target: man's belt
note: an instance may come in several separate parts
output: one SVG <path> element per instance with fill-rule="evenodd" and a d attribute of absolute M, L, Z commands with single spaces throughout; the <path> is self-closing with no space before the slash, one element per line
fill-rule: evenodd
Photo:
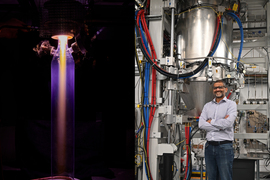
<path fill-rule="evenodd" d="M 217 146 L 223 144 L 232 143 L 232 141 L 224 140 L 226 141 L 207 141 L 210 145 Z"/>

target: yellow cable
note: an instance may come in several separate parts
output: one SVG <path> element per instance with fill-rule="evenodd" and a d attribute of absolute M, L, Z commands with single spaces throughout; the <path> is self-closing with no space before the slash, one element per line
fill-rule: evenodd
<path fill-rule="evenodd" d="M 141 138 L 143 139 L 143 148 L 145 156 L 145 162 L 146 162 L 145 164 L 147 171 L 148 176 L 150 177 L 150 173 L 149 168 L 147 164 L 147 152 L 145 148 L 145 144 L 144 141 L 145 137 Z M 143 118 L 143 113 L 140 114 L 142 114 L 142 118 L 140 124 L 142 123 L 145 127 L 145 125 L 143 120 L 144 116 Z M 135 50 L 137 54 L 136 43 L 136 35 L 135 37 Z M 142 92 L 141 101 L 142 103 L 143 101 L 143 94 Z M 140 79 L 142 80 L 141 72 L 141 68 L 140 71 Z M 145 128 L 143 128 L 144 133 L 145 135 Z M 143 67 L 144 69 L 144 65 L 143 63 Z M 143 92 L 143 87 L 142 90 Z M 138 142 L 139 144 L 139 141 Z"/>
<path fill-rule="evenodd" d="M 185 141 L 185 139 L 183 140 L 177 144 L 176 145 L 176 146 L 180 144 Z"/>
<path fill-rule="evenodd" d="M 145 144 L 144 141 L 145 137 L 143 137 L 143 146 L 145 157 L 145 161 L 146 163 L 145 164 L 147 171 L 148 176 L 150 177 L 150 174 L 149 169 L 147 163 L 147 152 L 145 148 Z M 144 132 L 145 135 L 145 129 L 147 128 L 143 128 Z M 145 126 L 143 122 L 142 122 L 144 126 Z"/>
<path fill-rule="evenodd" d="M 136 165 L 139 166 L 142 162 L 142 158 L 143 160 L 142 155 L 138 154 L 137 153 L 135 156 L 135 159 L 137 159 L 137 155 L 140 157 L 140 162 L 138 164 L 135 160 Z"/>
<path fill-rule="evenodd" d="M 187 148 L 190 154 L 190 150 L 189 145 L 186 145 L 186 150 Z"/>

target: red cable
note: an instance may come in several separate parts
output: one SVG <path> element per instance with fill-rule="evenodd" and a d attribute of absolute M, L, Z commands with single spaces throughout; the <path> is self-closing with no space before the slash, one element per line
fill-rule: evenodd
<path fill-rule="evenodd" d="M 141 21 L 143 28 L 143 29 L 146 33 L 147 38 L 148 42 L 151 42 L 150 45 L 150 47 L 152 54 L 153 55 L 148 57 L 151 57 L 153 60 L 153 56 L 156 56 L 154 48 L 149 33 L 146 22 L 145 23 L 144 11 L 142 10 L 141 9 L 138 13 L 137 18 L 137 23 L 139 28 L 139 19 L 141 16 Z M 151 126 L 155 111 L 155 107 L 151 107 L 149 119 L 149 125 L 148 129 L 149 129 L 147 133 L 147 157 L 148 167 L 150 175 L 150 179 L 152 180 L 153 179 L 151 173 L 150 169 L 149 156 L 149 148 L 150 130 Z M 155 104 L 155 98 L 154 99 L 153 97 L 155 97 L 156 88 L 156 77 L 155 79 L 156 74 L 155 70 L 152 66 L 152 101 L 152 102 L 150 103 Z M 144 43 L 143 45 L 146 50 Z M 141 33 L 139 30 L 140 36 L 141 34 Z M 148 52 L 146 53 L 149 55 Z M 138 29 L 140 30 L 140 28 Z"/>
<path fill-rule="evenodd" d="M 147 39 L 150 46 L 151 52 L 153 52 L 153 47 L 152 41 L 147 27 L 147 24 L 145 20 L 144 12 L 140 14 L 141 16 L 141 20 L 143 28 L 143 29 L 146 34 Z M 152 59 L 153 57 L 153 53 L 152 54 Z"/>
<path fill-rule="evenodd" d="M 227 99 L 229 99 L 230 95 L 231 95 L 233 91 L 232 88 L 229 94 L 228 93 Z"/>
<path fill-rule="evenodd" d="M 142 37 L 142 35 L 140 29 L 141 31 L 140 26 L 139 19 L 142 12 L 143 14 L 144 10 L 140 10 L 137 15 L 137 23 L 139 31 L 140 37 Z M 145 51 L 149 57 L 151 57 L 146 49 L 146 46 L 143 41 L 141 41 L 144 49 L 145 49 Z"/>
<path fill-rule="evenodd" d="M 144 10 L 140 10 L 137 15 L 137 23 L 140 36 L 141 37 L 142 37 L 139 21 L 140 15 Z M 142 45 L 143 45 L 143 49 L 145 49 L 146 54 L 151 58 L 151 56 L 149 54 L 147 50 L 146 51 L 146 47 L 143 41 L 141 41 Z M 151 60 L 154 64 L 158 64 L 155 62 L 151 59 Z M 168 73 L 166 70 L 162 69 L 163 70 L 163 71 Z M 160 69 L 161 69 L 159 66 L 155 66 Z M 156 55 L 154 52 L 155 57 L 156 59 Z"/>
<path fill-rule="evenodd" d="M 156 58 L 155 59 L 157 58 L 156 53 L 154 49 L 153 42 L 152 42 L 150 34 L 148 29 L 147 26 L 145 19 L 145 17 L 144 13 L 140 16 L 142 16 L 142 20 L 144 29 L 145 30 L 148 41 L 149 42 L 152 53 L 152 58 Z"/>
<path fill-rule="evenodd" d="M 187 144 L 188 140 L 188 133 L 187 135 L 188 131 L 187 128 L 189 127 L 185 126 L 185 130 L 186 144 L 187 153 L 186 158 L 186 167 L 185 178 L 184 179 L 186 180 L 188 168 L 188 150 L 187 146 L 188 142 Z"/>
<path fill-rule="evenodd" d="M 145 16 L 143 12 L 141 15 L 142 24 L 147 37 L 147 39 L 150 45 L 150 47 L 152 54 L 152 59 L 155 58 L 155 59 L 157 58 L 156 54 L 150 34 L 148 29 L 147 26 L 145 19 Z M 151 104 L 154 105 L 156 104 L 156 72 L 154 68 L 152 66 L 152 100 Z M 155 106 L 154 108 L 151 107 L 150 117 L 149 122 L 149 127 L 151 127 L 152 122 L 155 112 L 155 108 L 156 110 Z M 154 62 L 155 64 L 157 63 L 155 62 Z"/>
<path fill-rule="evenodd" d="M 156 108 L 155 105 L 156 105 L 156 72 L 154 68 L 152 66 L 152 97 L 151 104 L 155 106 L 154 107 L 151 107 L 149 119 L 149 126 L 148 136 L 147 138 L 149 142 L 150 134 L 150 130 L 154 116 Z M 146 145 L 148 145 L 147 149 L 149 149 L 149 143 Z"/>
<path fill-rule="evenodd" d="M 187 127 L 186 125 L 185 128 L 185 139 L 187 136 L 187 129 L 186 131 Z M 187 172 L 187 168 L 185 171 L 185 175 L 184 180 L 186 180 Z M 187 161 L 187 155 L 186 157 L 186 163 Z M 187 139 L 186 140 L 187 142 Z"/>
<path fill-rule="evenodd" d="M 150 47 L 152 54 L 152 59 L 155 58 L 156 58 L 156 54 L 151 38 L 150 33 L 149 33 L 145 19 L 144 13 L 142 13 L 141 16 L 142 16 L 141 18 L 144 29 L 144 30 L 146 33 L 147 39 L 150 45 Z M 156 94 L 156 72 L 154 68 L 152 66 L 152 100 L 151 104 L 154 105 L 156 104 L 156 98 L 155 100 Z M 150 107 L 152 108 L 151 109 L 150 114 L 151 112 L 149 123 L 149 127 L 151 127 L 151 124 L 154 116 L 155 108 Z M 157 63 L 155 62 L 154 62 L 155 64 Z"/>
<path fill-rule="evenodd" d="M 217 37 L 218 29 L 219 31 L 220 21 L 220 16 L 218 16 L 217 19 L 217 26 L 216 31 L 214 37 L 214 41 L 213 39 L 212 45 L 210 49 L 211 50 L 213 48 L 215 41 Z"/>
<path fill-rule="evenodd" d="M 185 127 L 186 142 L 186 148 L 187 152 L 186 157 L 186 169 L 185 178 L 184 179 L 186 180 L 187 176 L 188 169 L 189 167 L 188 168 L 189 162 L 188 164 L 189 160 L 189 147 L 190 149 L 189 143 L 190 129 L 190 127 Z"/>

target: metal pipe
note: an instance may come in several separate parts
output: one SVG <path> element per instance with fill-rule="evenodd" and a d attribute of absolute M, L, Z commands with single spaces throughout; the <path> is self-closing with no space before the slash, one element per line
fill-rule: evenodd
<path fill-rule="evenodd" d="M 200 173 L 200 180 L 203 180 L 203 158 L 201 156 L 200 160 L 201 162 Z"/>
<path fill-rule="evenodd" d="M 261 22 L 266 23 L 266 20 L 260 20 L 258 21 L 243 21 L 242 24 L 247 23 L 263 23 Z"/>
<path fill-rule="evenodd" d="M 173 57 L 174 41 L 174 8 L 172 8 L 171 11 L 172 11 L 171 14 L 171 33 L 170 48 L 170 57 Z"/>
<path fill-rule="evenodd" d="M 256 163 L 256 180 L 260 180 L 259 173 L 260 172 L 259 169 L 260 164 L 259 166 L 259 160 L 257 158 Z"/>
<path fill-rule="evenodd" d="M 256 74 L 255 76 L 255 102 L 256 100 Z"/>
<path fill-rule="evenodd" d="M 170 130 L 167 124 L 164 123 L 164 126 L 167 132 L 168 132 L 168 136 L 167 139 L 168 139 L 167 143 L 170 143 L 170 137 L 171 135 Z"/>
<path fill-rule="evenodd" d="M 250 90 L 249 88 L 250 84 L 250 79 L 248 77 L 248 98 L 249 100 L 249 96 Z"/>
<path fill-rule="evenodd" d="M 171 94 L 172 94 L 171 90 L 168 90 L 168 105 L 171 105 L 172 100 L 171 99 Z"/>
<path fill-rule="evenodd" d="M 258 30 L 267 29 L 267 27 L 256 27 L 252 28 L 243 28 L 243 30 Z M 237 29 L 233 29 L 233 31 L 240 31 L 240 30 L 238 27 Z"/>
<path fill-rule="evenodd" d="M 197 57 L 195 58 L 182 58 L 182 60 L 194 60 L 201 59 L 210 58 L 208 57 Z M 223 57 L 214 57 L 214 59 L 223 59 L 233 61 L 237 61 L 237 60 Z M 200 62 L 199 60 L 198 62 Z"/>
<path fill-rule="evenodd" d="M 261 99 L 263 99 L 263 78 L 262 73 L 261 76 Z M 259 72 L 261 73 L 261 71 Z"/>

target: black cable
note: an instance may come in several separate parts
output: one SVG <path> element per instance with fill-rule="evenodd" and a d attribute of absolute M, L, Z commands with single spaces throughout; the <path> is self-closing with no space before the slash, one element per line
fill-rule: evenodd
<path fill-rule="evenodd" d="M 174 169 L 175 171 L 173 177 L 174 178 L 177 172 L 177 165 L 175 161 L 174 162 Z"/>
<path fill-rule="evenodd" d="M 177 79 L 178 75 L 176 74 L 169 73 L 165 71 L 153 63 L 153 62 L 145 51 L 144 47 L 143 47 L 141 39 L 139 39 L 139 43 L 143 53 L 145 56 L 147 60 L 155 69 L 156 70 L 160 73 L 170 78 Z M 195 72 L 199 72 L 205 65 L 208 61 L 208 57 L 206 62 L 205 60 L 202 64 L 201 64 L 199 68 L 198 68 L 194 71 L 186 74 L 182 74 L 178 76 L 180 77 L 187 77 L 191 76 L 197 73 L 193 73 Z"/>
<path fill-rule="evenodd" d="M 198 128 L 198 124 L 196 125 L 192 128 L 191 133 L 191 135 L 193 131 L 197 128 Z"/>
<path fill-rule="evenodd" d="M 200 129 L 198 128 L 191 136 L 191 140 L 193 137 Z"/>
<path fill-rule="evenodd" d="M 188 180 L 192 179 L 191 178 L 192 172 L 192 161 L 191 157 L 192 157 L 190 152 L 189 159 L 190 159 L 189 162 L 190 162 L 189 169 L 189 176 Z"/>
<path fill-rule="evenodd" d="M 191 178 L 192 172 L 192 161 L 191 157 L 192 159 L 191 150 L 191 141 L 192 137 L 190 135 L 189 140 L 189 152 L 188 150 L 189 154 L 188 153 L 189 157 L 189 171 L 188 180 L 192 179 Z"/>
<path fill-rule="evenodd" d="M 181 142 L 182 138 L 181 137 L 180 124 L 177 124 L 178 131 L 179 137 L 179 142 Z M 178 150 L 181 146 L 181 145 L 180 143 L 178 146 Z"/>
<path fill-rule="evenodd" d="M 239 125 L 240 125 L 242 114 L 240 111 L 239 123 Z"/>

